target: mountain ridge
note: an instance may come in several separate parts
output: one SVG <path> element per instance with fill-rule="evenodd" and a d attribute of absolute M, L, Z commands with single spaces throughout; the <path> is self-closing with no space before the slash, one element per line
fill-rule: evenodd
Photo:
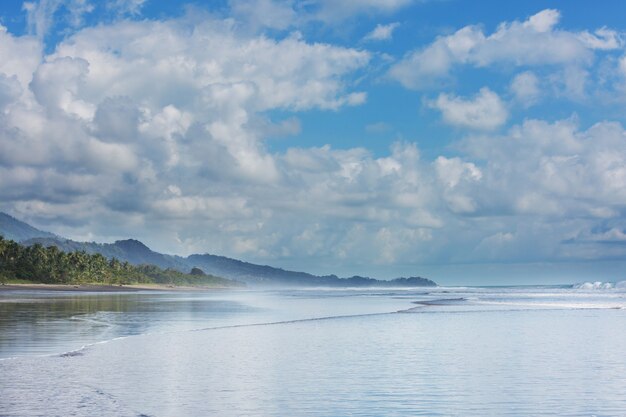
<path fill-rule="evenodd" d="M 13 217 L 0 212 L 0 219 L 10 219 L 0 224 L 0 235 L 4 235 L 6 229 L 22 231 L 22 236 L 29 236 L 24 239 L 13 239 L 27 246 L 39 244 L 45 247 L 54 246 L 65 252 L 84 251 L 89 254 L 99 253 L 108 258 L 116 258 L 121 261 L 126 261 L 134 265 L 151 264 L 164 269 L 170 268 L 187 273 L 194 268 L 199 268 L 209 274 L 237 280 L 253 286 L 309 286 L 358 287 L 373 286 L 380 287 L 403 286 L 436 286 L 436 282 L 420 277 L 398 278 L 391 280 L 378 280 L 373 278 L 357 276 L 342 278 L 335 275 L 318 276 L 306 272 L 292 271 L 265 265 L 260 265 L 219 255 L 207 254 L 194 254 L 184 257 L 155 252 L 142 242 L 136 239 L 119 240 L 112 243 L 80 242 L 58 236 L 35 228 Z"/>
<path fill-rule="evenodd" d="M 56 238 L 57 236 L 51 233 L 40 230 L 4 212 L 0 212 L 0 234 L 2 234 L 4 238 L 16 241 L 23 241 L 28 239 L 37 237 Z"/>

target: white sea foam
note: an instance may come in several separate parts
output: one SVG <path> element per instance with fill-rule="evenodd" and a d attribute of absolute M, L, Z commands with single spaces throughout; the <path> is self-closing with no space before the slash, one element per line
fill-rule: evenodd
<path fill-rule="evenodd" d="M 608 282 L 594 281 L 596 282 L 586 282 L 572 285 L 574 289 L 592 290 L 611 289 L 612 289 L 616 286 L 612 283 Z"/>

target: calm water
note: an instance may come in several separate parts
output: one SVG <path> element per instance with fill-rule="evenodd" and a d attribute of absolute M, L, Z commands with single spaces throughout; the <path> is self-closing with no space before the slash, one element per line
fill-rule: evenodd
<path fill-rule="evenodd" d="M 626 290 L 620 289 L 494 288 L 441 288 L 404 290 L 323 290 L 255 292 L 239 291 L 101 294 L 0 292 L 0 359 L 0 416 L 179 416 L 230 415 L 293 416 L 393 415 L 462 416 L 626 416 Z"/>

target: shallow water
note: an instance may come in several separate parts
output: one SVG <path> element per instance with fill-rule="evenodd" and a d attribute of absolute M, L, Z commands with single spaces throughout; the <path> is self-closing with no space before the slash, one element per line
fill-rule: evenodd
<path fill-rule="evenodd" d="M 246 292 L 99 294 L 3 293 L 0 297 L 0 357 L 13 358 L 0 361 L 0 415 L 80 415 L 163 416 L 236 415 L 291 416 L 310 415 L 436 415 L 483 416 L 572 415 L 626 416 L 626 331 L 626 293 L 618 290 L 578 290 L 558 288 L 440 288 L 404 290 L 326 290 Z"/>

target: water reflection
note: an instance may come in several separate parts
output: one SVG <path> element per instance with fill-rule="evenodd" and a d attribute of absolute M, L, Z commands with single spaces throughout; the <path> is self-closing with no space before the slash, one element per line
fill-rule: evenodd
<path fill-rule="evenodd" d="M 19 295 L 14 292 L 0 295 L 0 358 L 27 355 L 47 354 L 77 348 L 83 345 L 118 337 L 140 334 L 152 331 L 179 330 L 192 328 L 198 323 L 205 325 L 220 318 L 251 312 L 252 308 L 236 300 L 215 298 L 215 295 L 200 294 L 144 293 L 86 294 L 66 293 L 56 294 L 31 292 Z"/>
<path fill-rule="evenodd" d="M 59 346 L 85 340 L 110 340 L 116 336 L 143 333 L 82 349 L 79 354 L 21 358 L 0 361 L 0 415 L 173 415 L 180 416 L 223 415 L 305 416 L 312 415 L 456 415 L 472 416 L 587 415 L 626 415 L 625 381 L 626 361 L 622 348 L 626 343 L 626 294 L 616 291 L 586 292 L 563 289 L 459 289 L 419 291 L 312 291 L 110 294 L 14 294 L 0 302 L 2 345 L 5 353 L 30 351 L 60 352 Z M 205 329 L 196 331 L 168 331 L 186 328 Z"/>
<path fill-rule="evenodd" d="M 263 323 L 323 317 L 392 312 L 412 306 L 407 299 L 399 299 L 395 293 L 340 291 L 258 291 L 235 290 L 231 291 L 179 292 L 95 293 L 14 291 L 0 292 L 0 358 L 60 353 L 81 348 L 82 346 L 119 337 L 148 333 L 177 331 L 235 325 Z M 411 298 L 421 297 L 417 291 Z M 411 292 L 404 291 L 402 295 L 409 296 Z"/>

